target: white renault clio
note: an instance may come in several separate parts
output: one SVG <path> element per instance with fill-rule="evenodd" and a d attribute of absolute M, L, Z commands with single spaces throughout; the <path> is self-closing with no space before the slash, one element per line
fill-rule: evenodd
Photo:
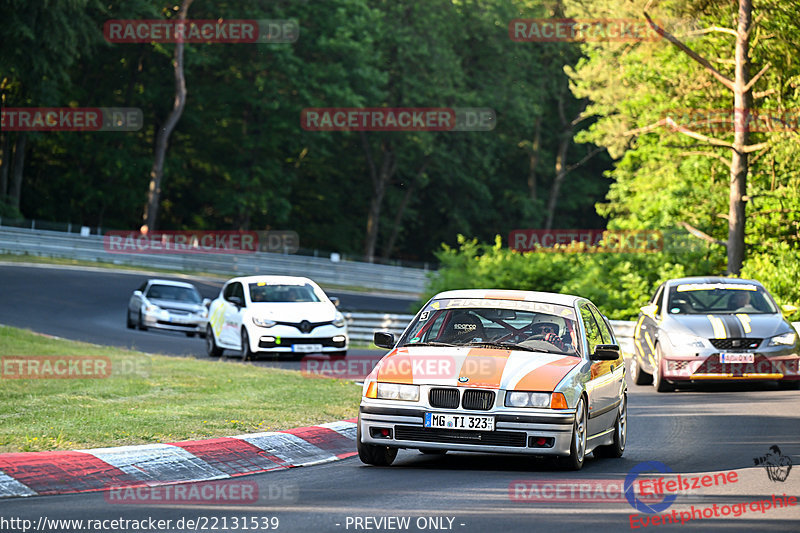
<path fill-rule="evenodd" d="M 324 353 L 336 358 L 345 357 L 349 342 L 345 317 L 335 308 L 339 300 L 329 298 L 319 286 L 308 278 L 283 276 L 251 276 L 231 279 L 223 287 L 218 297 L 210 304 L 206 340 L 208 356 L 219 357 L 225 349 L 238 351 L 244 360 L 253 359 L 262 353 L 283 354 L 299 356 L 308 353 Z"/>

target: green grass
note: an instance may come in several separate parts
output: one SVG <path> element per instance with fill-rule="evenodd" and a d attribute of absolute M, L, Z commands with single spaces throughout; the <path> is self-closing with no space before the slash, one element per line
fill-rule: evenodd
<path fill-rule="evenodd" d="M 0 356 L 97 356 L 110 358 L 112 371 L 109 377 L 88 379 L 8 379 L 8 369 L 0 379 L 0 452 L 82 449 L 95 447 L 168 442 L 285 429 L 356 417 L 360 390 L 352 381 L 303 377 L 300 372 L 246 365 L 239 361 L 211 360 L 150 355 L 132 351 L 46 337 L 26 330 L 0 326 Z"/>

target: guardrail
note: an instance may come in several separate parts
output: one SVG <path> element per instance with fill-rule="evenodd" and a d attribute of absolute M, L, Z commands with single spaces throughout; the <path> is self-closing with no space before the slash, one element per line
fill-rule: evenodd
<path fill-rule="evenodd" d="M 0 253 L 54 257 L 169 270 L 203 272 L 230 276 L 257 275 L 298 275 L 308 277 L 324 285 L 349 286 L 377 290 L 395 291 L 417 296 L 424 291 L 428 270 L 406 267 L 346 261 L 333 261 L 327 258 L 260 252 L 241 254 L 220 254 L 208 253 L 196 254 L 132 254 L 110 253 L 104 249 L 103 237 L 98 235 L 83 235 L 42 230 L 0 227 Z"/>

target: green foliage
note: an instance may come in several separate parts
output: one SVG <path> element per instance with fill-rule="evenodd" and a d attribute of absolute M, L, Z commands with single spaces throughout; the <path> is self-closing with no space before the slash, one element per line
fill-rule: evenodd
<path fill-rule="evenodd" d="M 503 247 L 501 237 L 497 236 L 493 245 L 485 244 L 459 236 L 457 248 L 445 246 L 437 255 L 443 267 L 432 275 L 424 301 L 434 294 L 445 290 L 478 288 L 531 290 L 579 295 L 591 299 L 610 319 L 635 319 L 641 306 L 645 304 L 658 284 L 666 279 L 719 272 L 722 258 L 719 253 L 700 248 L 694 249 L 681 246 L 666 246 L 662 252 L 637 254 L 595 253 L 519 252 Z"/>
<path fill-rule="evenodd" d="M 774 297 L 779 305 L 792 305 L 799 308 L 798 310 L 787 317 L 792 321 L 800 321 L 800 285 L 797 283 L 800 278 L 800 249 L 792 246 L 788 243 L 782 243 L 768 252 L 751 254 L 744 264 L 741 274 L 741 278 L 755 279 L 761 281 Z"/>

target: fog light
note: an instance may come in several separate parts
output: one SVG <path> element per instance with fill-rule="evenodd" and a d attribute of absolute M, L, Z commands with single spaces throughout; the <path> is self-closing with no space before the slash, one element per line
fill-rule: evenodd
<path fill-rule="evenodd" d="M 392 439 L 392 428 L 383 428 L 371 427 L 370 430 L 370 434 L 372 438 L 377 439 Z"/>
<path fill-rule="evenodd" d="M 332 338 L 332 341 L 337 343 L 342 342 L 344 342 L 346 339 L 347 338 L 343 335 L 337 335 Z"/>

